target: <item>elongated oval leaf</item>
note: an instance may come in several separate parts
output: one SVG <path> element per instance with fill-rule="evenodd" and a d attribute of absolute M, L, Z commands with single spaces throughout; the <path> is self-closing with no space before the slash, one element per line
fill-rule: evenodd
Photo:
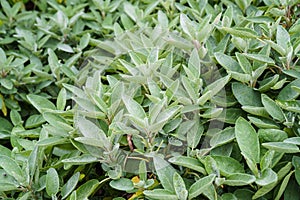
<path fill-rule="evenodd" d="M 241 173 L 235 173 L 237 174 L 233 174 L 227 177 L 225 181 L 224 180 L 223 184 L 231 186 L 240 186 L 247 185 L 252 183 L 256 180 L 255 176 L 247 174 Z"/>
<path fill-rule="evenodd" d="M 248 58 L 252 60 L 261 62 L 269 64 L 273 64 L 275 63 L 273 59 L 272 59 L 266 55 L 258 54 L 253 54 L 245 53 L 242 55 L 244 55 Z"/>
<path fill-rule="evenodd" d="M 260 185 L 261 186 L 266 186 L 273 183 L 276 183 L 278 179 L 277 175 L 272 169 L 268 168 L 263 171 L 262 172 L 261 177 L 255 180 L 256 184 Z"/>
<path fill-rule="evenodd" d="M 95 179 L 92 179 L 88 181 L 79 187 L 76 191 L 77 197 L 76 199 L 87 199 L 97 188 L 99 184 L 99 181 Z"/>
<path fill-rule="evenodd" d="M 59 93 L 57 97 L 56 105 L 58 110 L 64 110 L 65 106 L 66 106 L 67 94 L 66 89 L 64 88 L 62 88 Z"/>
<path fill-rule="evenodd" d="M 27 94 L 27 98 L 34 107 L 41 113 L 43 113 L 43 111 L 52 110 L 56 110 L 56 108 L 54 104 L 46 98 L 38 95 L 33 94 L 29 94 L 28 96 Z"/>
<path fill-rule="evenodd" d="M 254 39 L 258 37 L 257 33 L 253 30 L 248 28 L 236 28 L 222 27 L 221 30 L 223 30 L 232 35 L 243 38 L 252 38 Z"/>
<path fill-rule="evenodd" d="M 122 98 L 124 103 L 126 107 L 126 108 L 130 114 L 138 118 L 142 119 L 142 120 L 146 118 L 146 114 L 143 108 L 143 107 L 130 97 L 125 95 L 124 94 Z"/>
<path fill-rule="evenodd" d="M 62 186 L 61 193 L 62 199 L 68 198 L 67 197 L 75 188 L 79 180 L 80 173 L 78 172 L 76 173 L 67 181 L 63 187 Z"/>
<path fill-rule="evenodd" d="M 88 164 L 96 162 L 98 162 L 98 159 L 95 157 L 88 154 L 82 154 L 84 155 L 69 158 L 63 159 L 62 162 L 64 163 L 76 165 L 81 165 Z"/>
<path fill-rule="evenodd" d="M 259 163 L 260 157 L 260 148 L 259 143 L 258 136 L 254 129 L 249 122 L 244 119 L 245 118 L 240 117 L 236 122 L 235 130 L 235 134 L 238 145 L 241 150 L 242 153 L 250 159 L 257 163 Z"/>
<path fill-rule="evenodd" d="M 19 183 L 23 183 L 25 181 L 25 177 L 22 170 L 15 160 L 14 160 L 9 157 L 4 155 L 0 155 L 0 167 L 2 167 L 6 172 L 8 174 L 15 178 Z"/>
<path fill-rule="evenodd" d="M 229 82 L 230 78 L 231 78 L 230 75 L 228 75 L 226 76 L 221 78 L 210 84 L 205 88 L 204 93 L 205 94 L 210 91 L 211 93 L 211 97 L 215 96 L 218 93 L 223 89 L 224 89 L 225 85 Z"/>
<path fill-rule="evenodd" d="M 169 191 L 170 190 L 162 189 L 155 189 L 153 190 L 147 190 L 143 192 L 145 196 L 147 196 L 151 198 L 152 199 L 160 200 L 163 199 L 168 200 L 172 200 L 177 199 L 177 195 L 176 194 Z"/>
<path fill-rule="evenodd" d="M 174 186 L 173 183 L 173 177 L 175 172 L 176 172 L 174 168 L 167 162 L 163 159 L 158 156 L 154 156 L 153 158 L 154 166 L 158 176 L 160 182 L 164 188 L 165 189 L 170 191 L 175 192 Z"/>
<path fill-rule="evenodd" d="M 288 138 L 283 141 L 283 142 L 288 143 L 295 144 L 296 145 L 300 145 L 300 137 L 290 137 L 292 138 Z"/>
<path fill-rule="evenodd" d="M 261 117 L 248 116 L 248 118 L 251 122 L 252 123 L 259 128 L 274 129 L 279 129 L 280 127 L 279 125 L 272 120 L 267 118 Z"/>
<path fill-rule="evenodd" d="M 57 172 L 54 168 L 50 168 L 47 172 L 46 179 L 46 191 L 49 196 L 56 195 L 58 193 L 59 189 L 59 177 Z"/>
<path fill-rule="evenodd" d="M 292 100 L 298 97 L 299 95 L 300 94 L 296 91 L 292 89 L 292 86 L 300 87 L 300 79 L 297 79 L 293 81 L 284 87 L 280 92 L 277 97 L 278 100 L 287 101 Z"/>
<path fill-rule="evenodd" d="M 241 108 L 245 111 L 251 114 L 264 117 L 268 117 L 269 115 L 265 108 L 264 107 L 248 106 L 242 106 Z"/>
<path fill-rule="evenodd" d="M 222 53 L 218 52 L 214 54 L 215 56 L 215 57 L 221 66 L 225 68 L 226 70 L 236 72 L 243 73 L 243 71 L 238 62 L 232 58 L 232 57 Z"/>
<path fill-rule="evenodd" d="M 198 196 L 204 192 L 209 186 L 211 184 L 212 184 L 216 176 L 215 174 L 211 174 L 211 175 L 206 176 L 198 180 L 192 185 L 191 186 L 189 190 L 189 194 L 188 198 L 189 200 L 194 198 Z"/>
<path fill-rule="evenodd" d="M 234 158 L 223 156 L 212 156 L 212 157 L 215 161 L 219 170 L 220 170 L 221 175 L 226 176 L 228 176 L 235 173 L 244 173 L 244 168 L 239 161 L 235 160 Z"/>
<path fill-rule="evenodd" d="M 252 72 L 252 68 L 251 64 L 244 55 L 240 53 L 236 53 L 236 55 L 238 62 L 240 65 L 244 73 L 249 74 L 253 73 Z"/>
<path fill-rule="evenodd" d="M 101 147 L 109 148 L 110 147 L 110 143 L 103 130 L 91 121 L 84 118 L 78 118 L 78 122 L 77 122 L 79 130 L 83 135 L 84 137 L 94 139 L 98 141 L 98 146 Z"/>
<path fill-rule="evenodd" d="M 133 183 L 130 179 L 124 178 L 120 178 L 122 179 L 112 180 L 109 184 L 110 186 L 115 189 L 123 191 L 126 191 L 134 189 L 134 187 Z"/>
<path fill-rule="evenodd" d="M 196 148 L 199 143 L 201 138 L 204 131 L 204 128 L 202 124 L 201 125 L 199 120 L 194 120 L 195 122 L 193 126 L 191 127 L 187 133 L 187 142 L 189 147 L 193 149 Z"/>
<path fill-rule="evenodd" d="M 260 94 L 259 92 L 255 91 L 251 88 L 241 83 L 233 83 L 232 86 L 232 90 L 235 97 L 239 103 L 243 106 L 258 106 L 258 107 L 262 106 Z"/>
<path fill-rule="evenodd" d="M 299 153 L 300 151 L 297 145 L 291 143 L 279 142 L 267 142 L 269 143 L 264 143 L 261 145 L 268 149 L 278 151 L 276 152 L 289 153 Z"/>
<path fill-rule="evenodd" d="M 188 195 L 188 190 L 187 192 L 185 184 L 182 178 L 178 173 L 174 173 L 173 178 L 174 187 L 175 191 L 176 194 L 178 199 L 185 200 L 187 199 Z"/>
<path fill-rule="evenodd" d="M 262 101 L 262 102 L 264 106 L 265 107 L 267 112 L 275 119 L 281 122 L 283 122 L 285 119 L 284 113 L 283 112 L 279 106 L 270 98 L 267 95 L 263 94 L 261 95 Z"/>
<path fill-rule="evenodd" d="M 174 157 L 169 159 L 168 161 L 176 165 L 177 165 L 189 168 L 196 171 L 201 173 L 205 175 L 206 173 L 206 172 L 203 166 L 197 159 L 191 157 L 181 156 L 177 156 L 179 157 Z"/>
<path fill-rule="evenodd" d="M 215 147 L 223 145 L 230 142 L 234 140 L 235 137 L 235 133 L 234 128 L 230 127 L 228 128 L 227 128 L 219 132 L 214 135 L 213 136 L 210 141 L 210 145 L 213 147 Z"/>
<path fill-rule="evenodd" d="M 266 142 L 281 142 L 288 138 L 288 134 L 285 132 L 281 130 L 275 129 L 259 129 L 258 132 L 259 137 L 261 141 Z"/>
<path fill-rule="evenodd" d="M 275 200 L 279 200 L 284 192 L 287 186 L 290 179 L 290 178 L 294 172 L 295 171 L 291 171 L 283 180 L 280 187 L 278 192 L 275 198 Z"/>

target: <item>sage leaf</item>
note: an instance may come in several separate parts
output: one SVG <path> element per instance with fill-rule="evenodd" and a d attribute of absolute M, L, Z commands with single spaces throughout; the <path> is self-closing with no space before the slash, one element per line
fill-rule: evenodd
<path fill-rule="evenodd" d="M 235 134 L 237 142 L 242 153 L 250 159 L 257 163 L 259 162 L 260 158 L 260 147 L 259 143 L 258 136 L 255 130 L 248 121 L 247 122 L 244 118 L 240 117 L 236 122 L 235 130 Z"/>
<path fill-rule="evenodd" d="M 198 196 L 204 192 L 210 184 L 212 184 L 216 176 L 215 174 L 211 174 L 198 180 L 193 184 L 191 186 L 189 190 L 189 194 L 188 199 L 192 199 Z"/>

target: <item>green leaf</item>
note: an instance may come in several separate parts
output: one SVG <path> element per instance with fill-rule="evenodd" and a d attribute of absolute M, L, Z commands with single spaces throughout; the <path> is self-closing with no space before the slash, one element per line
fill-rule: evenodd
<path fill-rule="evenodd" d="M 9 90 L 13 89 L 14 85 L 12 81 L 8 79 L 5 79 L 1 78 L 0 80 L 0 84 L 5 88 Z"/>
<path fill-rule="evenodd" d="M 249 74 L 253 73 L 252 72 L 252 68 L 251 64 L 243 54 L 237 52 L 236 55 L 236 59 L 237 57 L 238 62 L 240 65 L 244 73 Z"/>
<path fill-rule="evenodd" d="M 29 94 L 28 96 L 27 94 L 27 98 L 32 105 L 41 113 L 45 112 L 43 111 L 56 110 L 56 108 L 54 104 L 46 98 L 38 95 L 33 94 Z"/>
<path fill-rule="evenodd" d="M 57 57 L 55 53 L 52 49 L 49 48 L 48 51 L 48 62 L 51 69 L 52 73 L 53 74 L 56 79 L 57 77 L 59 68 L 59 64 L 60 65 Z"/>
<path fill-rule="evenodd" d="M 257 190 L 255 194 L 253 195 L 252 199 L 258 199 L 258 198 L 263 196 L 268 193 L 273 189 L 274 189 L 274 188 L 277 184 L 277 182 L 273 182 L 275 183 L 272 183 L 268 185 L 264 186 Z"/>
<path fill-rule="evenodd" d="M 245 12 L 248 7 L 249 5 L 250 7 L 250 5 L 252 1 L 253 0 L 235 0 L 235 2 L 242 11 Z"/>
<path fill-rule="evenodd" d="M 142 181 L 146 181 L 147 179 L 147 168 L 146 163 L 143 159 L 139 164 L 139 177 L 141 180 Z"/>
<path fill-rule="evenodd" d="M 287 186 L 290 179 L 290 178 L 294 172 L 295 171 L 291 171 L 283 180 L 279 189 L 279 191 L 278 191 L 276 196 L 274 200 L 279 200 L 284 192 Z"/>
<path fill-rule="evenodd" d="M 74 131 L 74 128 L 70 125 L 68 123 L 64 118 L 56 114 L 48 112 L 44 112 L 43 115 L 44 119 L 51 125 L 54 127 L 64 130 L 68 132 Z"/>
<path fill-rule="evenodd" d="M 70 139 L 66 138 L 55 136 L 57 137 L 51 137 L 43 139 L 42 139 L 39 141 L 37 143 L 38 146 L 53 146 L 61 144 L 64 144 L 68 142 L 69 140 Z"/>
<path fill-rule="evenodd" d="M 261 159 L 260 163 L 260 167 L 262 171 L 268 168 L 272 167 L 274 155 L 275 155 L 275 151 L 273 150 L 268 150 L 263 156 Z"/>
<path fill-rule="evenodd" d="M 201 173 L 205 175 L 206 173 L 206 172 L 203 166 L 197 159 L 191 157 L 181 156 L 177 156 L 179 157 L 174 157 L 167 160 L 173 164 L 185 167 L 196 171 Z"/>
<path fill-rule="evenodd" d="M 186 200 L 188 196 L 188 191 L 186 189 L 185 184 L 181 176 L 176 172 L 175 174 L 174 172 L 173 179 L 174 186 L 175 192 L 176 194 L 178 199 Z"/>
<path fill-rule="evenodd" d="M 293 81 L 284 87 L 279 93 L 277 97 L 278 100 L 285 101 L 289 101 L 295 99 L 299 96 L 299 93 L 296 91 L 292 89 L 292 86 L 300 87 L 300 79 L 297 79 Z"/>
<path fill-rule="evenodd" d="M 226 84 L 228 83 L 230 79 L 230 75 L 228 75 L 226 76 L 221 78 L 208 85 L 204 90 L 204 94 L 210 91 L 211 91 L 211 97 L 215 96 L 218 93 L 223 89 L 224 89 Z"/>
<path fill-rule="evenodd" d="M 194 90 L 196 89 L 193 87 L 191 82 L 190 79 L 185 76 L 182 76 L 181 79 L 181 81 L 185 89 L 185 90 L 188 94 L 192 101 L 195 102 L 198 97 L 198 92 Z"/>
<path fill-rule="evenodd" d="M 289 143 L 297 145 L 300 145 L 300 137 L 291 137 L 286 139 L 282 142 Z"/>
<path fill-rule="evenodd" d="M 74 190 L 79 180 L 80 174 L 80 172 L 76 172 L 78 173 L 73 174 L 69 180 L 65 183 L 61 189 L 61 195 L 62 197 L 60 198 L 64 199 L 67 198 L 70 193 Z"/>
<path fill-rule="evenodd" d="M 0 151 L 2 156 L 4 156 L 11 157 L 11 153 L 12 153 L 10 149 L 2 145 L 0 145 Z"/>
<path fill-rule="evenodd" d="M 221 175 L 225 176 L 226 177 L 232 174 L 239 173 L 244 173 L 244 168 L 242 164 L 238 161 L 230 157 L 222 156 L 212 156 L 212 157 L 215 161 L 219 170 L 220 170 Z"/>
<path fill-rule="evenodd" d="M 271 65 L 275 64 L 274 60 L 269 57 L 269 56 L 261 54 L 255 54 L 243 53 L 243 55 L 244 55 L 248 58 L 254 61 L 256 61 L 269 64 Z"/>
<path fill-rule="evenodd" d="M 82 50 L 88 46 L 90 40 L 90 36 L 91 37 L 89 33 L 84 34 L 80 39 L 80 42 L 78 47 Z"/>
<path fill-rule="evenodd" d="M 279 129 L 280 127 L 279 125 L 272 120 L 268 119 L 269 118 L 260 117 L 248 116 L 248 118 L 251 122 L 252 123 L 259 128 L 268 129 Z"/>
<path fill-rule="evenodd" d="M 14 126 L 21 125 L 22 125 L 23 122 L 21 116 L 18 111 L 14 110 L 13 109 L 10 113 L 10 118 L 12 122 L 14 125 Z"/>
<path fill-rule="evenodd" d="M 182 107 L 183 106 L 172 106 L 170 107 L 169 107 L 160 113 L 158 115 L 156 119 L 156 123 L 164 123 L 168 121 L 170 119 L 176 114 L 179 112 Z"/>
<path fill-rule="evenodd" d="M 226 193 L 221 196 L 222 198 L 222 200 L 238 200 L 236 196 L 234 194 L 230 193 Z"/>
<path fill-rule="evenodd" d="M 248 121 L 247 122 L 244 118 L 240 117 L 236 122 L 235 130 L 235 134 L 238 145 L 241 150 L 242 153 L 250 159 L 257 163 L 259 163 L 260 157 L 260 147 L 257 132 L 256 134 L 255 130 Z"/>
<path fill-rule="evenodd" d="M 287 49 L 288 47 L 288 42 L 290 42 L 290 37 L 288 31 L 280 25 L 277 26 L 276 41 L 278 45 L 280 45 L 285 51 L 289 50 Z"/>
<path fill-rule="evenodd" d="M 133 190 L 134 188 L 133 182 L 129 179 L 125 178 L 120 178 L 122 179 L 112 180 L 109 184 L 110 186 L 115 189 L 122 191 L 126 191 Z"/>
<path fill-rule="evenodd" d="M 175 192 L 175 190 L 173 184 L 173 177 L 175 172 L 176 172 L 174 168 L 167 162 L 163 159 L 158 156 L 154 156 L 153 158 L 154 166 L 160 182 L 162 184 L 163 188 L 170 191 Z"/>
<path fill-rule="evenodd" d="M 232 57 L 222 53 L 218 52 L 217 52 L 214 54 L 216 59 L 221 66 L 227 70 L 230 71 L 236 72 L 243 73 L 243 71 L 238 62 L 232 58 Z"/>
<path fill-rule="evenodd" d="M 194 124 L 189 130 L 187 133 L 187 142 L 189 147 L 193 149 L 196 148 L 199 143 L 201 138 L 204 131 L 204 128 L 202 124 L 200 124 L 200 121 L 196 119 Z"/>
<path fill-rule="evenodd" d="M 156 189 L 152 190 L 147 190 L 143 192 L 145 196 L 150 197 L 152 199 L 160 200 L 163 199 L 168 200 L 172 200 L 177 199 L 177 195 L 176 194 L 171 192 L 171 191 L 164 189 Z"/>
<path fill-rule="evenodd" d="M 281 122 L 283 122 L 285 119 L 284 113 L 283 112 L 279 106 L 270 98 L 266 95 L 264 94 L 261 95 L 262 101 L 262 103 L 266 109 L 267 112 L 275 119 Z"/>
<path fill-rule="evenodd" d="M 3 1 L 1 1 L 1 5 L 3 9 L 3 10 L 5 13 L 7 17 L 11 18 L 12 16 L 12 9 L 9 3 L 5 0 Z"/>
<path fill-rule="evenodd" d="M 270 168 L 266 168 L 268 169 L 263 170 L 260 177 L 256 179 L 255 183 L 261 186 L 266 186 L 277 182 L 278 178 L 276 173 Z"/>
<path fill-rule="evenodd" d="M 144 119 L 146 118 L 146 114 L 142 106 L 130 97 L 125 95 L 123 95 L 122 99 L 126 107 L 126 108 L 130 114 L 138 118 L 143 120 Z"/>
<path fill-rule="evenodd" d="M 188 198 L 189 200 L 194 198 L 198 196 L 204 192 L 213 182 L 216 176 L 215 174 L 211 174 L 211 175 L 206 176 L 198 180 L 194 183 L 193 183 L 189 189 L 189 194 Z"/>
<path fill-rule="evenodd" d="M 90 139 L 95 139 L 93 140 L 97 141 L 98 146 L 103 148 L 104 147 L 108 149 L 110 148 L 111 144 L 103 130 L 102 130 L 95 124 L 89 120 L 86 119 L 82 117 L 83 118 L 79 118 L 77 124 L 79 129 L 83 136 Z M 84 138 L 82 138 L 79 140 L 83 139 L 84 141 Z M 78 141 L 78 138 L 77 139 Z"/>
<path fill-rule="evenodd" d="M 210 108 L 208 109 L 203 113 L 199 115 L 201 116 L 199 117 L 213 119 L 217 118 L 222 112 L 223 110 L 223 108 Z"/>
<path fill-rule="evenodd" d="M 57 171 L 53 168 L 49 168 L 51 169 L 47 170 L 46 181 L 46 191 L 49 196 L 56 195 L 58 193 L 59 189 L 59 177 Z"/>
<path fill-rule="evenodd" d="M 251 200 L 254 193 L 254 192 L 248 189 L 238 189 L 234 191 L 234 195 L 238 198 L 236 199 L 240 199 Z"/>
<path fill-rule="evenodd" d="M 251 88 L 241 83 L 234 82 L 233 84 L 232 82 L 232 91 L 235 97 L 242 106 L 253 106 L 258 107 L 262 106 L 260 94 L 259 92 L 255 91 Z"/>
<path fill-rule="evenodd" d="M 58 110 L 64 110 L 64 109 L 66 105 L 67 96 L 66 89 L 64 88 L 62 88 L 59 93 L 57 97 L 56 105 Z"/>
<path fill-rule="evenodd" d="M 266 143 L 262 143 L 262 146 L 268 149 L 278 151 L 276 152 L 289 153 L 296 153 L 300 152 L 298 147 L 297 146 L 297 145 L 289 143 L 281 142 L 270 142 Z"/>
<path fill-rule="evenodd" d="M 255 176 L 243 173 L 238 173 L 230 175 L 226 178 L 226 179 L 221 182 L 222 184 L 232 186 L 241 186 L 248 185 L 252 183 L 256 180 Z"/>
<path fill-rule="evenodd" d="M 8 174 L 16 179 L 20 184 L 24 183 L 25 179 L 25 177 L 22 170 L 15 160 L 14 160 L 9 157 L 4 155 L 0 155 L 0 167 L 2 167 L 6 172 Z"/>
<path fill-rule="evenodd" d="M 84 155 L 73 157 L 67 158 L 62 160 L 63 164 L 64 163 L 75 165 L 81 165 L 88 164 L 96 162 L 99 162 L 97 158 L 93 156 L 86 154 L 82 154 Z"/>
<path fill-rule="evenodd" d="M 99 181 L 95 179 L 90 179 L 92 180 L 89 180 L 78 188 L 76 191 L 77 197 L 76 199 L 87 199 L 97 188 L 99 184 Z"/>
<path fill-rule="evenodd" d="M 264 107 L 248 106 L 242 106 L 241 108 L 245 111 L 251 114 L 264 117 L 268 117 L 269 115 L 265 108 Z"/>
<path fill-rule="evenodd" d="M 215 175 L 220 176 L 220 171 L 215 160 L 211 157 L 213 156 L 208 156 L 204 157 L 204 159 L 201 159 L 201 163 L 202 161 L 205 167 L 206 172 L 209 174 L 217 174 Z M 199 160 L 199 155 L 198 158 Z"/>
<path fill-rule="evenodd" d="M 271 88 L 274 87 L 274 89 L 279 86 L 273 87 L 279 82 L 277 82 L 279 78 L 279 75 L 277 74 L 272 77 L 270 77 L 260 82 L 260 88 L 259 86 L 258 91 L 263 92 L 267 91 Z"/>
<path fill-rule="evenodd" d="M 295 178 L 299 186 L 300 184 L 300 157 L 298 156 L 293 156 L 292 161 L 292 163 L 295 169 Z"/>
<path fill-rule="evenodd" d="M 201 62 L 199 56 L 199 54 L 196 48 L 192 50 L 192 52 L 189 59 L 188 63 L 188 67 L 193 73 L 196 78 L 200 77 L 201 69 Z"/>
<path fill-rule="evenodd" d="M 239 27 L 236 28 L 222 27 L 219 29 L 222 30 L 234 36 L 249 39 L 247 38 L 252 39 L 250 38 L 255 39 L 257 39 L 259 37 L 255 31 L 251 29 L 247 28 L 243 28 Z"/>
<path fill-rule="evenodd" d="M 200 96 L 200 99 L 199 97 L 196 103 L 196 104 L 200 104 L 198 105 L 202 106 L 210 99 L 211 99 L 213 92 L 210 90 L 206 90 L 204 94 L 203 92 L 203 95 Z"/>
<path fill-rule="evenodd" d="M 191 38 L 196 39 L 194 33 L 195 35 L 195 30 L 194 25 L 193 25 L 191 20 L 184 14 L 180 14 L 180 24 L 184 33 L 185 33 Z"/>
<path fill-rule="evenodd" d="M 213 136 L 210 141 L 210 145 L 213 147 L 217 147 L 228 143 L 234 140 L 235 138 L 235 133 L 234 128 L 230 127 L 228 127 L 221 131 L 213 135 Z"/>

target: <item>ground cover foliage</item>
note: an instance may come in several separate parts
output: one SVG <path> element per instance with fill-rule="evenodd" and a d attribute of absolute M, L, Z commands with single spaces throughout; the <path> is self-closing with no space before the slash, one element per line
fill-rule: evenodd
<path fill-rule="evenodd" d="M 22 1 L 1 0 L 0 19 L 0 105 L 1 109 L 0 124 L 0 199 L 67 199 L 71 200 L 96 199 L 208 199 L 212 200 L 257 199 L 281 199 L 296 200 L 300 198 L 300 130 L 299 123 L 300 103 L 299 99 L 300 87 L 299 55 L 300 47 L 300 2 L 296 0 L 208 0 L 156 1 L 146 0 L 136 1 L 114 0 L 26 0 Z"/>

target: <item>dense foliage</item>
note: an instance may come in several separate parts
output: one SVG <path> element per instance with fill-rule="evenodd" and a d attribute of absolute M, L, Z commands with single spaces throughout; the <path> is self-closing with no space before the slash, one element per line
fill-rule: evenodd
<path fill-rule="evenodd" d="M 158 1 L 146 0 L 135 1 L 115 0 L 1 0 L 0 25 L 0 199 L 67 199 L 71 200 L 98 199 L 177 199 L 181 200 L 190 199 L 229 200 L 240 199 L 275 199 L 300 200 L 300 103 L 299 99 L 300 89 L 300 2 L 296 0 L 169 0 Z"/>

